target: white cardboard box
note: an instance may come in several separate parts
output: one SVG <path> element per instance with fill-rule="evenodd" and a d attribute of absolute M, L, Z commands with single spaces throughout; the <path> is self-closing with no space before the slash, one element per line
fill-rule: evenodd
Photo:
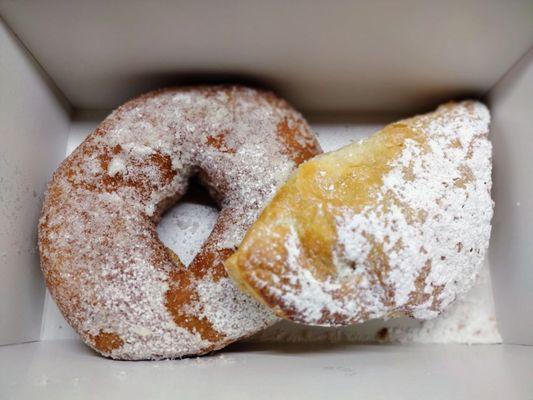
<path fill-rule="evenodd" d="M 0 265 L 0 399 L 9 398 L 181 397 L 186 398 L 345 398 L 486 398 L 533 399 L 533 95 L 533 2 L 482 0 L 436 2 L 409 1 L 347 2 L 216 1 L 190 2 L 93 1 L 89 2 L 0 0 Z M 442 101 L 470 96 L 485 99 L 492 111 L 491 139 L 494 146 L 494 197 L 496 204 L 488 263 L 491 275 L 495 309 L 502 344 L 468 346 L 455 344 L 363 345 L 350 343 L 305 345 L 239 344 L 220 354 L 197 359 L 157 362 L 115 362 L 98 357 L 74 339 L 45 293 L 36 251 L 36 226 L 45 185 L 60 161 L 112 108 L 142 91 L 170 84 L 234 82 L 265 86 L 277 91 L 310 118 L 326 148 L 367 134 L 396 117 L 429 110 Z"/>

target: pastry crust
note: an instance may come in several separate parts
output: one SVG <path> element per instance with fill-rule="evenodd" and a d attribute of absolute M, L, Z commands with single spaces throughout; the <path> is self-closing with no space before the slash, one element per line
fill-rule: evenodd
<path fill-rule="evenodd" d="M 263 206 L 296 165 L 320 152 L 320 147 L 305 120 L 284 101 L 269 93 L 242 87 L 219 86 L 167 89 L 149 93 L 126 103 L 111 114 L 60 166 L 49 185 L 40 220 L 39 241 L 42 268 L 49 288 L 63 315 L 85 342 L 103 355 L 118 359 L 151 359 L 180 357 L 205 353 L 252 334 L 274 322 L 276 318 L 253 299 L 239 291 L 228 277 L 223 266 L 224 259 L 232 253 Z M 191 264 L 185 267 L 175 254 L 161 243 L 156 232 L 156 225 L 162 212 L 185 193 L 191 175 L 198 175 L 221 208 L 215 227 Z"/>
<path fill-rule="evenodd" d="M 301 323 L 330 326 L 349 324 L 375 318 L 405 315 L 426 319 L 436 316 L 459 295 L 471 287 L 480 269 L 489 240 L 493 203 L 490 197 L 491 179 L 491 145 L 488 139 L 489 112 L 484 105 L 473 101 L 445 104 L 434 112 L 393 123 L 369 138 L 313 159 L 301 165 L 279 191 L 247 233 L 237 252 L 225 262 L 226 268 L 243 289 L 272 309 L 278 316 Z"/>

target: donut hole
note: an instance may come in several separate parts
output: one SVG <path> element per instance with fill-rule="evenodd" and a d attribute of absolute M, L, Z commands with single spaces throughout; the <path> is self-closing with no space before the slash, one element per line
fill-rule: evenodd
<path fill-rule="evenodd" d="M 157 233 L 162 243 L 174 252 L 187 267 L 199 251 L 213 229 L 218 217 L 220 209 L 205 187 L 201 185 L 198 179 L 193 178 L 185 195 L 181 198 L 172 206 L 165 211 L 157 226 Z"/>

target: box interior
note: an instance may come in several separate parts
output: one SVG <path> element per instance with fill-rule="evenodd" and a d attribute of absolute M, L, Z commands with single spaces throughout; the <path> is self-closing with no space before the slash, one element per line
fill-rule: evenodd
<path fill-rule="evenodd" d="M 69 2 L 64 0 L 42 2 L 0 1 L 0 249 L 0 398 L 58 398 L 68 393 L 77 398 L 113 397 L 256 398 L 392 398 L 528 398 L 533 391 L 533 267 L 533 235 L 532 128 L 533 58 L 533 3 L 524 0 L 510 2 L 477 0 L 440 2 L 405 1 L 351 2 L 249 1 L 164 2 L 118 1 Z M 439 319 L 429 342 L 436 342 L 436 331 L 447 344 L 369 346 L 328 342 L 343 339 L 372 339 L 382 323 L 371 322 L 358 331 L 311 331 L 288 325 L 272 331 L 258 343 L 235 344 L 220 354 L 171 362 L 115 362 L 100 357 L 74 339 L 45 290 L 39 268 L 36 227 L 46 183 L 61 160 L 113 108 L 142 91 L 169 85 L 222 82 L 244 83 L 273 89 L 293 103 L 311 122 L 325 148 L 332 149 L 355 138 L 365 136 L 398 117 L 431 109 L 442 101 L 466 97 L 481 98 L 489 104 L 492 114 L 491 137 L 494 147 L 493 195 L 496 205 L 485 278 L 447 319 Z M 494 313 L 492 296 L 502 344 L 469 346 L 452 345 L 448 328 L 460 318 L 469 319 L 468 310 L 483 298 L 483 319 L 470 322 L 469 329 L 484 325 Z M 211 205 L 192 196 L 173 208 L 159 228 L 162 239 L 185 216 L 199 212 L 206 223 L 216 215 Z M 183 257 L 187 258 L 202 232 L 184 236 Z M 303 337 L 329 344 L 269 344 L 264 341 L 298 341 Z M 410 329 L 409 320 L 388 327 Z"/>
<path fill-rule="evenodd" d="M 533 213 L 529 130 L 531 125 L 532 52 L 526 54 L 533 40 L 533 5 L 525 0 L 511 3 L 471 1 L 455 7 L 454 2 L 425 5 L 421 2 L 325 5 L 318 2 L 311 7 L 298 3 L 230 2 L 219 8 L 215 2 L 178 4 L 152 7 L 142 2 L 86 2 L 78 4 L 57 0 L 48 3 L 0 1 L 2 17 L 0 71 L 1 90 L 0 125 L 6 149 L 0 155 L 1 200 L 0 265 L 2 276 L 0 283 L 1 317 L 0 345 L 71 336 L 58 330 L 61 324 L 49 300 L 43 309 L 44 292 L 35 245 L 35 230 L 45 184 L 64 155 L 113 108 L 132 96 L 149 89 L 175 84 L 234 82 L 270 87 L 285 97 L 309 119 L 330 148 L 369 133 L 397 117 L 432 109 L 438 102 L 470 96 L 484 99 L 491 105 L 493 120 L 491 135 L 494 145 L 494 195 L 496 207 L 489 259 L 499 326 L 504 343 L 533 344 L 532 251 L 528 244 L 533 230 L 527 223 Z"/>

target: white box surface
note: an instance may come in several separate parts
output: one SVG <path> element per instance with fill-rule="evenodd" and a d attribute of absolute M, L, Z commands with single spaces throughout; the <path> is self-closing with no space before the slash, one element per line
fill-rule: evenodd
<path fill-rule="evenodd" d="M 492 398 L 527 399 L 533 395 L 533 99 L 533 36 L 533 1 L 480 0 L 437 2 L 410 0 L 399 2 L 282 2 L 238 1 L 174 2 L 108 1 L 75 2 L 52 0 L 48 2 L 0 0 L 0 65 L 0 346 L 0 398 L 92 398 L 105 396 L 211 398 L 322 398 L 327 395 L 339 398 Z M 416 342 L 464 342 L 478 327 L 487 328 L 494 313 L 492 298 L 494 294 L 497 324 L 504 344 L 467 347 L 458 345 L 358 346 L 351 344 L 241 344 L 215 356 L 198 359 L 145 363 L 114 362 L 100 358 L 77 341 L 44 291 L 36 250 L 36 226 L 45 184 L 60 161 L 113 107 L 146 90 L 170 84 L 235 82 L 266 86 L 279 92 L 310 119 L 326 150 L 368 134 L 400 116 L 430 110 L 441 101 L 472 96 L 487 100 L 492 112 L 491 139 L 494 145 L 494 197 L 496 205 L 488 262 L 493 290 L 488 276 L 473 293 L 434 326 L 419 326 L 412 321 L 375 322 L 341 331 L 302 328 L 285 324 L 261 338 L 270 341 L 326 341 L 373 339 L 382 326 L 412 331 Z M 199 211 L 206 222 L 217 214 L 210 208 L 188 201 L 174 208 L 160 228 L 161 237 L 172 230 L 173 221 Z M 468 334 L 454 336 L 450 327 L 468 320 Z M 199 238 L 192 235 L 188 246 L 180 245 L 184 258 Z M 500 342 L 496 330 L 487 330 L 486 342 Z"/>

